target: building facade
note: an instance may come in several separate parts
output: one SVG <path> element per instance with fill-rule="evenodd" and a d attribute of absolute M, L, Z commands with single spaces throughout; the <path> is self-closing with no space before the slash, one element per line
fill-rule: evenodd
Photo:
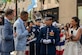
<path fill-rule="evenodd" d="M 77 16 L 78 16 L 80 20 L 80 24 L 82 24 L 82 1 L 80 0 L 38 0 L 38 5 L 36 9 L 35 7 L 35 11 L 40 11 L 43 16 L 46 14 L 50 14 L 54 15 L 57 21 L 59 21 L 59 23 L 63 24 L 70 23 L 72 17 Z"/>
<path fill-rule="evenodd" d="M 63 24 L 70 23 L 71 18 L 74 16 L 78 16 L 79 17 L 81 21 L 80 21 L 82 25 L 82 0 L 37 0 L 37 7 L 32 10 L 33 11 L 39 11 L 42 15 L 44 18 L 45 14 L 50 14 L 56 17 L 55 18 L 58 22 L 59 20 L 59 23 Z M 31 4 L 31 0 L 17 0 L 18 2 L 18 7 L 17 10 L 19 15 L 22 10 L 28 11 L 27 10 L 28 6 Z M 5 5 L 1 6 L 0 7 L 0 8 L 3 7 L 5 6 L 4 11 L 5 10 L 9 8 L 14 9 L 15 9 L 15 6 L 16 4 L 14 0 L 11 0 L 13 1 L 9 3 L 8 1 L 6 5 L 6 6 Z M 33 12 L 31 12 L 30 17 L 32 13 L 33 15 Z"/>
<path fill-rule="evenodd" d="M 82 25 L 82 0 L 77 0 L 77 16 L 79 17 L 81 25 Z"/>
<path fill-rule="evenodd" d="M 80 0 L 59 0 L 59 5 L 60 3 L 59 10 L 59 22 L 64 24 L 69 23 L 70 23 L 72 17 L 77 16 L 78 16 L 80 20 L 80 24 L 82 24 L 82 14 L 81 16 L 82 12 L 82 1 Z"/>
<path fill-rule="evenodd" d="M 59 2 L 56 0 L 36 0 L 38 1 L 37 6 L 34 10 L 35 11 L 39 11 L 42 15 L 44 19 L 44 15 L 45 16 L 48 14 L 52 15 L 56 18 L 52 18 L 57 21 L 59 20 Z"/>
<path fill-rule="evenodd" d="M 31 0 L 17 0 L 17 7 L 18 15 L 21 11 L 25 10 L 26 11 L 28 7 L 29 4 L 31 4 Z M 16 1 L 12 0 L 10 1 L 12 2 L 7 2 L 6 5 L 4 5 L 4 4 L 3 2 L 3 6 L 0 7 L 1 10 L 4 6 L 6 7 L 3 9 L 5 10 L 10 8 L 11 9 L 16 9 Z"/>

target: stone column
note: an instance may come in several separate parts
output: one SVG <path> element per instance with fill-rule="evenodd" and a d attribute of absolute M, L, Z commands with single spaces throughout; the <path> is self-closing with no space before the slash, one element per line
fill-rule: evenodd
<path fill-rule="evenodd" d="M 64 24 L 69 23 L 70 22 L 72 17 L 75 16 L 77 16 L 77 0 L 59 0 L 59 23 Z"/>

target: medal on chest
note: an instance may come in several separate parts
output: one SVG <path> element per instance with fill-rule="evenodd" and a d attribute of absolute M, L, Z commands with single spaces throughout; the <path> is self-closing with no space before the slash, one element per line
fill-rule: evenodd
<path fill-rule="evenodd" d="M 54 36 L 54 31 L 52 29 L 49 33 L 49 36 Z"/>

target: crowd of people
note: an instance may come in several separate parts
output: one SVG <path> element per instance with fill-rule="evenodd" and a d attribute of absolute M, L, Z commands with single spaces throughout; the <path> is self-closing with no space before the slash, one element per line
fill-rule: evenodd
<path fill-rule="evenodd" d="M 28 12 L 24 11 L 23 10 L 20 14 L 20 16 L 13 24 L 12 21 L 13 20 L 15 16 L 14 15 L 14 10 L 10 9 L 9 9 L 5 11 L 4 19 L 3 32 L 2 31 L 3 35 L 4 36 L 0 36 L 0 54 L 3 55 L 11 55 L 11 51 L 12 53 L 13 51 L 14 55 L 27 55 L 29 54 L 25 54 L 26 50 L 26 48 L 28 45 L 30 50 L 29 55 L 82 55 L 82 36 L 81 38 L 82 34 L 82 28 L 80 26 L 80 21 L 78 17 L 73 17 L 71 18 L 71 22 L 66 24 L 67 25 L 56 23 L 56 21 L 53 22 L 53 18 L 54 20 L 53 16 L 49 15 L 45 16 L 44 19 L 42 19 L 38 17 L 34 20 L 32 21 L 28 21 Z"/>

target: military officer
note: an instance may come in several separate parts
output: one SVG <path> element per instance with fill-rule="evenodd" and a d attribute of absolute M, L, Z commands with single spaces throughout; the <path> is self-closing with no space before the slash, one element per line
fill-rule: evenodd
<path fill-rule="evenodd" d="M 46 26 L 42 28 L 41 29 L 39 34 L 39 38 L 38 36 L 37 41 L 42 45 L 38 46 L 40 47 L 40 55 L 56 55 L 56 44 L 57 46 L 60 40 L 59 33 L 59 31 L 56 27 L 52 26 L 52 17 L 45 17 L 45 22 Z"/>
<path fill-rule="evenodd" d="M 34 37 L 31 37 L 33 38 L 31 39 L 36 38 L 36 40 L 31 42 L 30 45 L 30 55 L 36 55 L 34 54 L 39 55 L 39 48 L 40 50 L 39 45 L 41 44 L 37 43 L 37 39 L 40 29 L 41 19 L 36 19 L 35 22 L 35 24 L 32 28 L 32 32 L 31 32 Z"/>

